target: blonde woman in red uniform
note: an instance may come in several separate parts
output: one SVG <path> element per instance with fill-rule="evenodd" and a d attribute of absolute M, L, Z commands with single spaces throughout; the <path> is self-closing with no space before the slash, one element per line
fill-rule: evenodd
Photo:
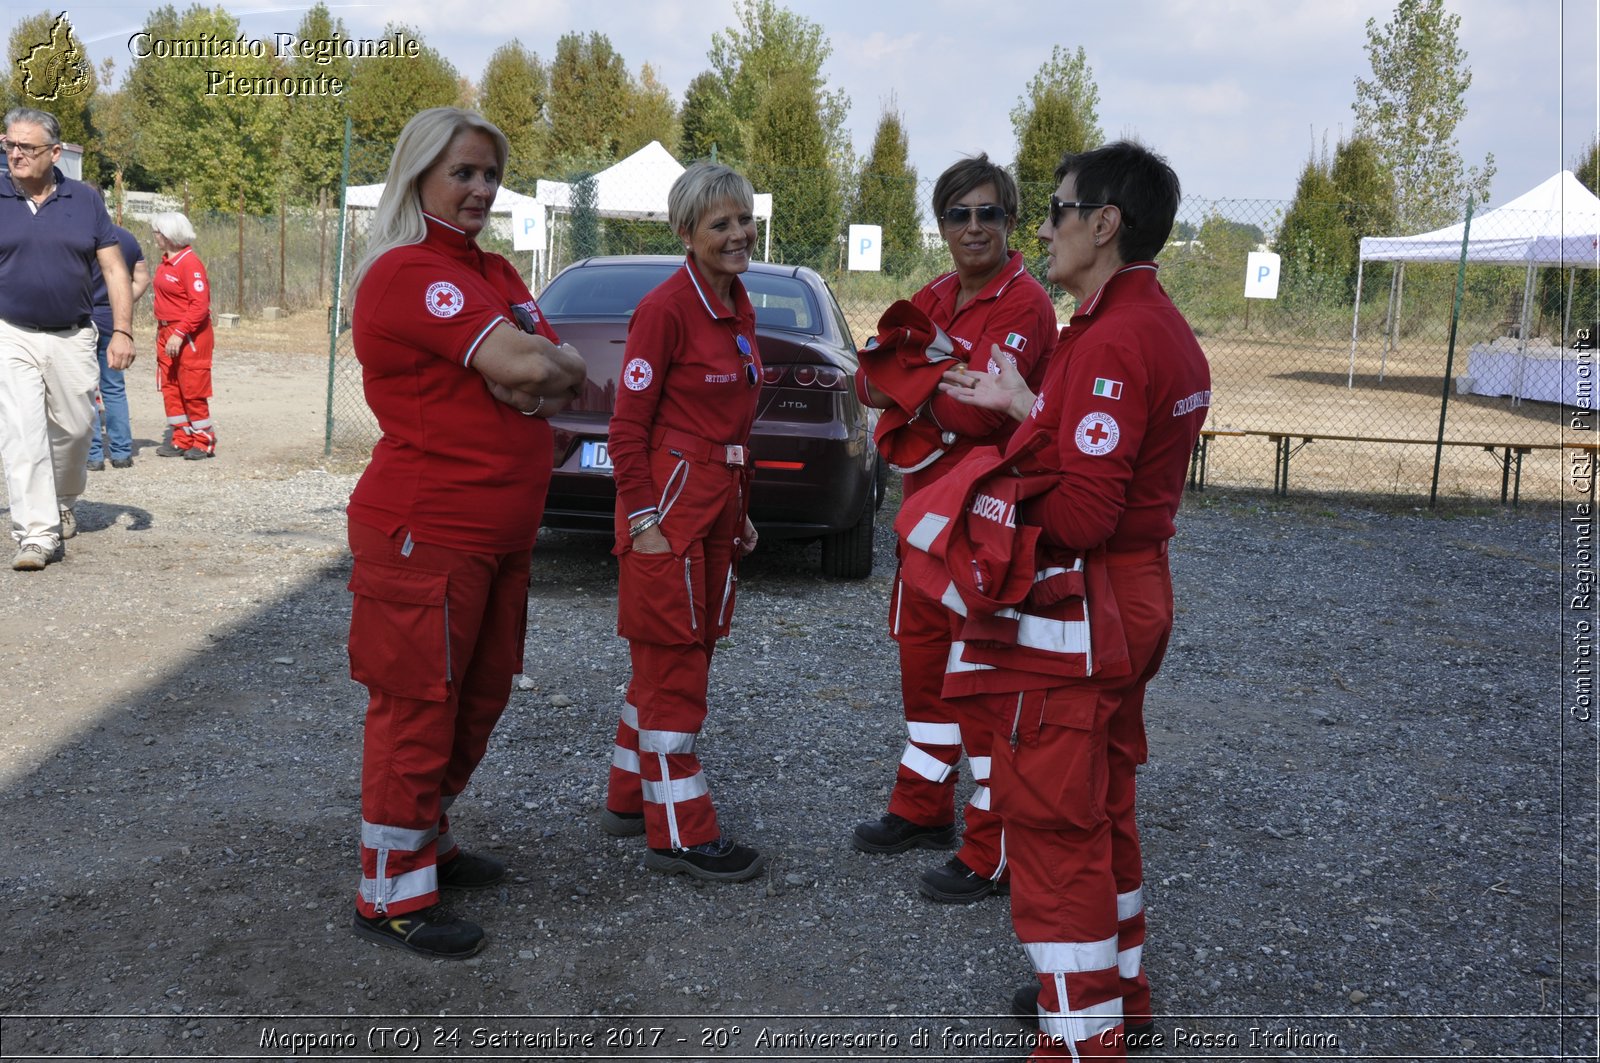
<path fill-rule="evenodd" d="M 1000 822 L 991 807 L 989 732 L 961 716 L 940 691 L 952 645 L 950 617 L 944 605 L 905 586 L 898 572 L 890 603 L 890 635 L 898 642 L 904 712 L 908 736 L 885 815 L 855 826 L 851 844 L 863 853 L 890 854 L 914 848 L 951 849 L 958 845 L 953 801 L 959 761 L 964 745 L 976 786 L 964 810 L 964 832 L 957 855 L 923 872 L 917 885 L 924 896 L 943 903 L 972 903 L 1007 889 L 1007 864 Z M 953 163 L 937 180 L 932 205 L 955 268 L 930 282 L 910 300 L 950 337 L 957 360 L 998 374 L 998 360 L 1008 363 L 1031 387 L 1038 387 L 1056 343 L 1057 318 L 1048 293 L 1027 271 L 1020 253 L 1007 247 L 1017 217 L 1018 189 L 1012 174 L 982 155 Z M 905 471 L 904 497 L 946 476 L 976 445 L 1004 445 L 1017 425 L 1002 413 L 967 405 L 936 392 L 918 413 L 941 432 L 942 452 L 935 460 Z M 869 404 L 885 408 L 893 402 L 861 370 L 857 373 L 858 395 Z"/>
<path fill-rule="evenodd" d="M 201 460 L 215 456 L 216 434 L 209 407 L 212 390 L 212 363 L 214 339 L 210 315 L 210 289 L 205 267 L 194 250 L 195 231 L 186 216 L 175 211 L 157 214 L 151 221 L 155 243 L 163 253 L 152 283 L 155 315 L 158 323 L 157 350 L 157 375 L 171 437 L 155 450 L 159 456 Z"/>
<path fill-rule="evenodd" d="M 615 550 L 620 559 L 618 633 L 629 640 L 633 673 L 619 725 L 602 825 L 612 835 L 647 835 L 646 867 L 713 881 L 743 881 L 760 873 L 766 860 L 753 849 L 733 842 L 721 830 L 695 747 L 706 714 L 709 667 L 716 641 L 730 630 L 738 558 L 754 549 L 757 535 L 747 516 L 751 463 L 746 447 L 756 411 L 762 369 L 756 349 L 754 312 L 739 276 L 747 270 L 756 236 L 752 186 L 728 166 L 699 162 L 686 170 L 669 192 L 669 222 L 688 252 L 682 269 L 642 299 L 632 318 L 609 439 L 618 495 Z"/>
<path fill-rule="evenodd" d="M 383 433 L 347 507 L 354 596 L 349 643 L 352 676 L 369 688 L 362 765 L 361 873 L 353 930 L 373 941 L 443 958 L 471 956 L 484 944 L 483 928 L 435 906 L 441 890 L 495 886 L 507 871 L 497 858 L 464 850 L 451 833 L 449 810 L 470 779 L 522 668 L 530 560 L 551 472 L 552 433 L 545 419 L 575 397 L 587 376 L 576 350 L 560 343 L 511 263 L 476 246 L 504 172 L 508 148 L 503 133 L 479 115 L 449 107 L 416 114 L 398 137 L 366 254 L 356 272 L 353 336 L 367 399 Z"/>

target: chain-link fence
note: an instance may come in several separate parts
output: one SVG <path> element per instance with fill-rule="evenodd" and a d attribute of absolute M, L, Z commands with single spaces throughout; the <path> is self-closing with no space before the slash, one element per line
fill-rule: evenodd
<path fill-rule="evenodd" d="M 1359 261 L 1321 265 L 1280 238 L 1288 202 L 1187 199 L 1183 202 L 1172 239 L 1160 255 L 1161 281 L 1192 324 L 1212 364 L 1213 404 L 1193 480 L 1202 485 L 1485 501 L 1511 497 L 1552 499 L 1575 483 L 1576 444 L 1593 445 L 1593 355 L 1588 338 L 1599 320 L 1593 254 L 1534 269 L 1502 262 L 1454 261 Z M 813 266 L 829 280 L 858 342 L 873 334 L 881 311 L 950 267 L 948 251 L 936 230 L 923 223 L 920 247 L 889 256 L 895 272 L 849 271 L 843 230 L 848 223 L 885 224 L 883 219 L 838 216 L 819 232 L 796 228 L 777 195 L 769 218 L 759 219 L 757 258 Z M 479 243 L 507 255 L 538 288 L 568 263 L 586 254 L 681 253 L 665 221 L 611 215 L 607 202 L 585 192 L 541 217 L 544 239 L 537 251 L 513 250 L 510 215 L 495 214 Z M 377 435 L 349 341 L 349 291 L 338 297 L 338 339 L 330 345 L 328 446 L 368 448 Z M 1535 211 L 1523 217 L 1503 212 L 1473 229 L 1474 240 L 1508 246 L 1537 239 L 1553 222 Z M 347 277 L 363 252 L 373 210 L 353 207 L 344 211 L 342 255 L 332 256 L 337 275 Z M 1250 254 L 1282 250 L 1276 298 L 1245 298 Z M 1014 239 L 1037 272 L 1043 260 L 1031 233 Z M 1062 322 L 1072 313 L 1072 297 L 1053 291 Z M 918 188 L 918 203 L 929 216 L 932 180 Z M 1023 200 L 1043 203 L 1053 189 L 1028 187 Z M 659 193 L 664 205 L 664 190 L 635 189 L 633 197 Z M 1459 316 L 1451 333 L 1460 279 Z"/>

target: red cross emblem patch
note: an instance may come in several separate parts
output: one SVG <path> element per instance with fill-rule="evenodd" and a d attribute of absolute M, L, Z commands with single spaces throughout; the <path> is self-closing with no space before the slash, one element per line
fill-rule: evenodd
<path fill-rule="evenodd" d="M 458 287 L 448 281 L 439 281 L 430 285 L 426 291 L 425 304 L 429 313 L 436 317 L 445 318 L 453 317 L 464 308 L 464 295 Z"/>
<path fill-rule="evenodd" d="M 632 391 L 641 391 L 649 386 L 653 378 L 653 371 L 649 363 L 642 358 L 635 358 L 630 360 L 624 368 L 622 376 L 624 385 Z"/>
<path fill-rule="evenodd" d="M 1114 418 L 1104 412 L 1092 412 L 1080 420 L 1075 432 L 1075 442 L 1081 452 L 1093 456 L 1101 456 L 1112 452 L 1117 445 L 1120 435 L 1120 429 Z"/>

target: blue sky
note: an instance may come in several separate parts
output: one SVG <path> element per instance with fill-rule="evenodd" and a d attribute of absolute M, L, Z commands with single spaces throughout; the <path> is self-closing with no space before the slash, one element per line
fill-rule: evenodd
<path fill-rule="evenodd" d="M 1109 4 L 992 0 L 980 4 L 935 0 L 794 0 L 786 6 L 825 28 L 834 48 L 824 74 L 851 97 L 849 126 L 857 153 L 867 152 L 882 109 L 893 101 L 907 127 L 913 163 L 926 181 L 963 154 L 983 151 L 1008 162 L 1016 149 L 1008 114 L 1053 45 L 1084 46 L 1101 97 L 1100 122 L 1108 136 L 1134 135 L 1170 158 L 1189 194 L 1209 199 L 1287 200 L 1314 145 L 1350 132 L 1355 78 L 1371 73 L 1364 46 L 1366 19 L 1389 20 L 1394 0 L 1122 0 Z M 1502 203 L 1570 165 L 1596 134 L 1599 89 L 1596 0 L 1446 0 L 1449 9 L 1462 17 L 1460 35 L 1473 76 L 1458 145 L 1469 166 L 1494 153 L 1497 169 L 1490 202 Z M 711 35 L 735 22 L 732 0 L 482 0 L 468 6 L 428 0 L 394 0 L 380 4 L 329 4 L 353 36 L 379 36 L 386 21 L 410 23 L 466 76 L 477 79 L 494 48 L 513 36 L 546 59 L 564 32 L 603 31 L 634 71 L 649 61 L 675 96 L 704 68 Z M 136 3 L 87 3 L 65 8 L 96 62 L 110 54 L 126 69 L 128 36 L 137 31 L 150 7 Z M 304 7 L 223 2 L 254 37 L 294 30 Z M 42 10 L 20 0 L 0 15 L 3 40 L 19 15 Z"/>

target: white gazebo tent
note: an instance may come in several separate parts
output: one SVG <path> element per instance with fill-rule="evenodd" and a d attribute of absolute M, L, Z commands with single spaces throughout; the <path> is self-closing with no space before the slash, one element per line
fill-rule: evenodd
<path fill-rule="evenodd" d="M 1526 277 L 1519 334 L 1519 353 L 1525 352 L 1532 305 L 1535 270 L 1539 268 L 1589 269 L 1600 269 L 1600 200 L 1569 171 L 1563 171 L 1520 196 L 1472 219 L 1465 252 L 1468 263 L 1526 267 Z M 1347 385 L 1352 387 L 1361 300 L 1362 270 L 1366 261 L 1386 261 L 1400 264 L 1391 283 L 1386 341 L 1380 378 L 1393 345 L 1397 304 L 1403 289 L 1403 269 L 1406 262 L 1455 263 L 1461 260 L 1465 221 L 1430 232 L 1405 237 L 1365 237 L 1361 239 Z"/>
<path fill-rule="evenodd" d="M 673 184 L 685 169 L 658 141 L 652 141 L 632 154 L 594 175 L 595 211 L 600 217 L 667 222 L 668 194 Z M 544 211 L 547 232 L 551 216 L 571 212 L 573 191 L 571 183 L 539 179 L 532 202 Z M 764 257 L 770 258 L 771 194 L 755 195 L 754 213 L 758 221 L 766 221 L 766 240 Z"/>

